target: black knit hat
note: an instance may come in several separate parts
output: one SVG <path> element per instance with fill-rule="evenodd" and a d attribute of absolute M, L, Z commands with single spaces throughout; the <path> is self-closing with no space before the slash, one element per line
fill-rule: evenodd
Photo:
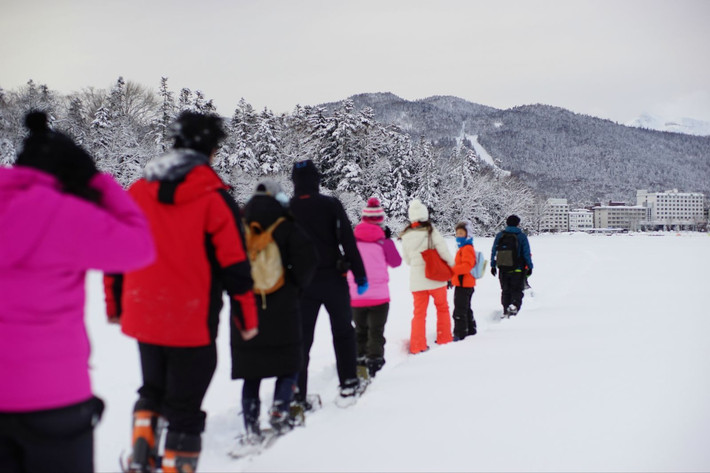
<path fill-rule="evenodd" d="M 16 165 L 31 167 L 44 171 L 56 177 L 61 183 L 65 191 L 72 193 L 93 201 L 98 198 L 98 193 L 88 186 L 89 180 L 95 175 L 97 171 L 93 158 L 82 148 L 76 145 L 73 140 L 63 133 L 51 130 L 48 125 L 48 117 L 44 112 L 34 111 L 27 114 L 25 118 L 25 126 L 29 130 L 29 134 L 25 140 L 21 152 L 17 155 Z"/>
<path fill-rule="evenodd" d="M 223 126 L 223 122 L 222 118 L 214 114 L 203 114 L 190 111 L 186 111 L 181 113 L 171 126 L 170 133 L 174 140 L 174 148 L 185 148 L 194 150 L 209 156 L 212 152 L 218 148 L 220 142 L 226 135 Z"/>
<path fill-rule="evenodd" d="M 509 226 L 517 227 L 518 226 L 520 222 L 520 218 L 516 215 L 511 215 L 507 218 L 506 223 L 506 225 Z"/>

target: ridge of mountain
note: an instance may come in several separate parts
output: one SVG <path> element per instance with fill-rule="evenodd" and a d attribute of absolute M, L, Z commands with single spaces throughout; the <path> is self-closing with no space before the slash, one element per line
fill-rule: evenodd
<path fill-rule="evenodd" d="M 496 161 L 497 165 L 521 179 L 542 196 L 568 198 L 575 206 L 610 200 L 619 200 L 635 203 L 636 189 L 662 190 L 675 188 L 690 192 L 710 193 L 710 137 L 655 130 L 622 125 L 609 120 L 576 113 L 563 108 L 544 104 L 522 105 L 507 109 L 498 109 L 450 96 L 435 96 L 413 101 L 406 100 L 391 93 L 364 93 L 349 97 L 357 109 L 372 107 L 376 121 L 397 126 L 415 139 L 424 137 L 443 150 L 453 147 L 461 135 L 478 136 L 478 142 Z M 341 101 L 320 105 L 331 113 L 342 105 Z"/>

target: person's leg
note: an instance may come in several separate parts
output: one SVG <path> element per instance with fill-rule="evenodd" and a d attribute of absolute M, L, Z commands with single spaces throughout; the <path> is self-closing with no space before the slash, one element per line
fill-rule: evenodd
<path fill-rule="evenodd" d="M 21 444 L 23 452 L 23 465 L 20 471 L 29 472 L 47 473 L 60 471 L 83 472 L 94 472 L 93 455 L 94 451 L 93 428 L 98 423 L 104 408 L 103 402 L 95 397 L 86 401 L 66 407 L 24 414 L 21 417 Z"/>
<path fill-rule="evenodd" d="M 516 306 L 517 309 L 516 312 L 521 309 L 524 295 L 525 283 L 525 273 L 521 272 L 514 272 L 510 274 L 510 281 L 509 285 L 510 289 L 510 303 Z"/>
<path fill-rule="evenodd" d="M 358 359 L 364 358 L 367 354 L 368 340 L 368 336 L 370 329 L 368 322 L 368 315 L 370 311 L 370 307 L 352 307 L 353 320 L 355 324 L 356 337 L 357 353 Z"/>
<path fill-rule="evenodd" d="M 298 402 L 305 402 L 307 393 L 308 381 L 308 369 L 310 357 L 309 355 L 314 339 L 314 335 L 317 318 L 321 305 L 321 300 L 309 294 L 304 294 L 299 301 L 299 307 L 302 319 L 302 329 L 303 342 L 304 364 L 298 378 L 298 389 L 295 398 Z"/>
<path fill-rule="evenodd" d="M 290 414 L 290 407 L 293 397 L 298 375 L 295 373 L 293 374 L 278 377 L 275 384 L 274 399 L 272 407 L 270 411 L 270 417 L 269 422 L 273 429 L 282 433 L 291 429 L 294 425 L 294 421 Z"/>
<path fill-rule="evenodd" d="M 511 303 L 510 282 L 510 273 L 503 271 L 499 271 L 499 279 L 501 287 L 501 303 L 503 307 L 504 314 L 508 314 L 508 307 Z"/>
<path fill-rule="evenodd" d="M 429 295 L 429 291 L 416 291 L 412 293 L 413 297 L 413 318 L 411 324 L 410 347 L 410 353 L 415 354 L 428 349 L 426 337 L 426 320 Z"/>
<path fill-rule="evenodd" d="M 353 384 L 357 382 L 357 373 L 355 332 L 353 325 L 348 284 L 345 278 L 340 277 L 330 281 L 324 294 L 324 305 L 329 314 L 334 348 L 336 359 L 336 366 L 341 388 L 347 384 Z"/>
<path fill-rule="evenodd" d="M 467 318 L 469 305 L 468 305 L 470 298 L 467 298 L 467 288 L 457 286 L 454 289 L 454 304 L 453 317 L 454 323 L 453 334 L 455 340 L 463 340 L 468 334 Z"/>
<path fill-rule="evenodd" d="M 260 398 L 259 394 L 261 379 L 257 378 L 255 379 L 245 379 L 243 383 L 242 394 L 242 408 L 245 428 L 247 435 L 260 433 L 259 421 L 260 413 Z"/>
<path fill-rule="evenodd" d="M 384 303 L 370 308 L 368 315 L 369 324 L 369 330 L 367 354 L 367 365 L 369 376 L 374 377 L 379 370 L 384 366 L 385 362 L 384 356 L 386 339 L 384 335 L 385 326 L 387 321 L 389 307 L 389 303 Z"/>
<path fill-rule="evenodd" d="M 386 339 L 384 335 L 385 327 L 387 321 L 389 309 L 389 303 L 385 303 L 379 305 L 370 307 L 367 315 L 368 321 L 368 336 L 367 349 L 366 353 L 368 358 L 384 358 Z"/>
<path fill-rule="evenodd" d="M 191 471 L 183 468 L 191 468 L 196 471 L 197 464 L 201 449 L 201 435 L 205 427 L 206 413 L 200 409 L 216 367 L 217 358 L 215 343 L 206 346 L 183 348 L 167 348 L 168 356 L 168 364 L 164 414 L 168 421 L 168 431 L 166 439 L 163 467 L 164 473 L 170 473 L 174 471 Z"/>
<path fill-rule="evenodd" d="M 447 290 L 445 286 L 431 291 L 437 314 L 437 337 L 436 342 L 441 345 L 451 342 L 453 339 L 451 329 L 451 318 L 447 298 Z"/>
<path fill-rule="evenodd" d="M 477 326 L 472 308 L 471 302 L 472 296 L 475 292 L 475 288 L 473 286 L 470 290 L 470 294 L 468 297 L 468 302 L 467 325 L 467 335 L 475 335 L 477 332 Z"/>
<path fill-rule="evenodd" d="M 157 453 L 157 443 L 156 432 L 159 418 L 162 412 L 167 380 L 167 359 L 164 347 L 140 342 L 138 344 L 141 363 L 143 382 L 142 386 L 138 389 L 139 399 L 135 404 L 133 413 L 132 450 L 129 467 L 135 469 L 145 468 L 150 464 L 154 464 Z"/>
<path fill-rule="evenodd" d="M 16 424 L 14 415 L 0 414 L 0 471 L 10 473 L 23 473 L 22 462 L 22 450 L 16 439 L 17 434 L 11 434 L 18 429 Z"/>

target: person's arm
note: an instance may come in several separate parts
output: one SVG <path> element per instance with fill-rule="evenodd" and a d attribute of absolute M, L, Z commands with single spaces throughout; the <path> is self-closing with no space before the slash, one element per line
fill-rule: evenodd
<path fill-rule="evenodd" d="M 382 242 L 385 258 L 386 264 L 390 267 L 394 268 L 400 266 L 402 262 L 402 258 L 399 253 L 394 242 L 391 239 L 387 238 Z"/>
<path fill-rule="evenodd" d="M 251 269 L 246 252 L 238 205 L 227 191 L 223 189 L 216 194 L 209 206 L 206 229 L 215 251 L 215 256 L 220 269 L 220 275 L 225 289 L 230 296 L 232 321 L 240 332 L 243 339 L 247 340 L 254 337 L 258 332 L 258 320 L 256 300 L 252 290 L 253 282 L 251 275 Z"/>
<path fill-rule="evenodd" d="M 366 273 L 362 259 L 356 243 L 351 224 L 341 203 L 337 199 L 333 199 L 335 203 L 336 217 L 339 221 L 339 233 L 338 238 L 345 253 L 346 260 L 350 263 L 350 268 L 356 281 L 361 281 L 364 277 L 366 281 Z"/>
<path fill-rule="evenodd" d="M 149 224 L 142 211 L 130 195 L 108 174 L 96 174 L 90 182 L 90 186 L 102 193 L 98 205 L 78 197 L 67 195 L 57 209 L 55 215 L 56 222 L 61 225 L 47 244 L 54 247 L 50 253 L 55 255 L 56 262 L 72 268 L 81 269 L 95 269 L 116 273 L 139 269 L 153 262 L 157 256 Z"/>
<path fill-rule="evenodd" d="M 531 254 L 529 242 L 526 234 L 521 233 L 522 238 L 521 239 L 521 247 L 522 255 L 526 263 L 528 270 L 532 271 L 533 267 L 533 263 L 531 258 Z"/>

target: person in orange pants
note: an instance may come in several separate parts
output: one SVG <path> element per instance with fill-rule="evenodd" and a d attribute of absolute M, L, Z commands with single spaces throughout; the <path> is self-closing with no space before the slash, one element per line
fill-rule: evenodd
<path fill-rule="evenodd" d="M 451 322 L 446 290 L 447 282 L 428 279 L 425 275 L 425 263 L 420 253 L 428 248 L 430 234 L 432 247 L 436 249 L 440 256 L 449 266 L 453 266 L 454 260 L 443 237 L 434 227 L 429 220 L 428 210 L 417 198 L 410 203 L 408 211 L 410 223 L 400 235 L 402 241 L 403 259 L 411 267 L 410 276 L 410 289 L 413 293 L 414 309 L 410 341 L 410 353 L 414 354 L 419 353 L 428 349 L 426 337 L 426 319 L 429 297 L 433 297 L 437 315 L 437 329 L 436 344 L 445 344 L 452 341 Z"/>

